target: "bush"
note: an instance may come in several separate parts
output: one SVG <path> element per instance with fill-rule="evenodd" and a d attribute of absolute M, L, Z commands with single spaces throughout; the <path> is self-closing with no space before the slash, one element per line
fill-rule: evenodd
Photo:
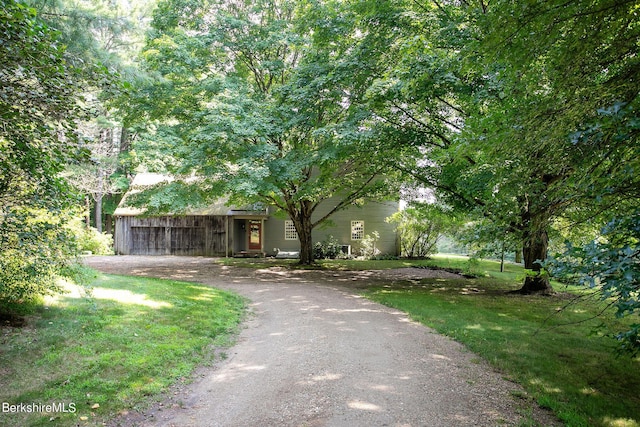
<path fill-rule="evenodd" d="M 342 253 L 342 246 L 339 242 L 335 237 L 330 235 L 326 239 L 321 242 L 316 242 L 314 246 L 314 259 L 334 259 L 339 257 Z"/>
<path fill-rule="evenodd" d="M 402 255 L 411 258 L 425 258 L 437 251 L 437 244 L 442 234 L 450 230 L 457 221 L 450 212 L 440 206 L 428 203 L 413 202 L 406 209 L 402 210 L 387 218 L 387 221 L 397 225 L 397 230 L 399 235 Z"/>
<path fill-rule="evenodd" d="M 92 273 L 76 263 L 76 256 L 83 251 L 90 251 L 97 254 L 105 254 L 112 253 L 112 241 L 111 236 L 98 232 L 94 229 L 86 229 L 79 219 L 70 219 L 70 214 L 26 207 L 14 207 L 4 209 L 0 224 L 0 303 L 3 311 L 22 312 L 24 306 L 40 301 L 42 296 L 61 292 L 58 280 L 61 275 L 80 283 L 87 282 Z"/>
<path fill-rule="evenodd" d="M 74 257 L 77 252 L 75 240 L 65 225 L 67 217 L 60 213 L 55 213 L 42 209 L 22 208 L 5 208 L 0 226 L 0 301 L 10 304 L 20 304 L 32 302 L 41 296 L 55 293 L 60 291 L 57 281 L 58 274 Z"/>
<path fill-rule="evenodd" d="M 110 234 L 98 232 L 95 228 L 91 227 L 87 228 L 80 218 L 78 218 L 71 221 L 68 226 L 69 230 L 75 237 L 77 247 L 80 253 L 89 253 L 97 255 L 109 255 L 113 254 L 113 239 Z"/>
<path fill-rule="evenodd" d="M 465 264 L 465 266 L 462 271 L 464 275 L 471 277 L 479 277 L 483 275 L 480 265 L 480 261 L 475 257 L 470 257 Z"/>
<path fill-rule="evenodd" d="M 360 252 L 361 256 L 366 259 L 373 259 L 382 253 L 376 247 L 377 243 L 380 238 L 378 231 L 374 231 L 371 235 L 367 234 L 364 238 L 361 243 L 361 247 Z"/>
<path fill-rule="evenodd" d="M 98 276 L 97 271 L 90 268 L 78 262 L 75 262 L 65 267 L 61 270 L 60 275 L 69 280 L 80 286 L 88 287 L 91 282 L 95 280 Z"/>

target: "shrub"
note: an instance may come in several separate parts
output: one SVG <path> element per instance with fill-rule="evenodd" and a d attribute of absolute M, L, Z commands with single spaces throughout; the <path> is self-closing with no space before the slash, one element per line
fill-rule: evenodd
<path fill-rule="evenodd" d="M 78 262 L 74 262 L 65 267 L 61 270 L 60 275 L 69 280 L 80 286 L 88 287 L 91 282 L 95 280 L 98 276 L 96 271 Z"/>
<path fill-rule="evenodd" d="M 381 252 L 376 247 L 377 243 L 380 238 L 379 232 L 375 231 L 370 235 L 366 234 L 361 243 L 361 247 L 360 252 L 362 257 L 366 259 L 372 259 L 378 256 Z"/>
<path fill-rule="evenodd" d="M 465 266 L 462 271 L 464 275 L 472 277 L 479 277 L 483 275 L 480 265 L 480 261 L 475 257 L 470 257 L 465 264 Z"/>
<path fill-rule="evenodd" d="M 62 268 L 67 265 L 77 252 L 75 240 L 65 225 L 68 218 L 60 213 L 55 213 L 42 209 L 19 207 L 5 209 L 0 224 L 0 302 L 11 304 L 21 304 L 31 302 L 43 295 L 55 293 L 60 290 L 57 284 L 57 275 Z"/>
<path fill-rule="evenodd" d="M 402 255 L 411 258 L 424 258 L 437 251 L 437 243 L 442 234 L 450 230 L 456 222 L 456 220 L 451 213 L 446 211 L 443 207 L 428 203 L 414 202 L 405 209 L 396 213 L 387 219 L 387 221 L 396 224 L 400 240 Z"/>
<path fill-rule="evenodd" d="M 111 235 L 106 233 L 101 233 L 96 229 L 92 227 L 86 227 L 80 218 L 72 220 L 67 227 L 75 237 L 76 242 L 78 249 L 81 253 L 85 253 L 90 252 L 91 254 L 102 255 L 108 255 L 113 254 L 113 239 Z"/>
<path fill-rule="evenodd" d="M 338 257 L 342 254 L 342 246 L 339 242 L 335 237 L 330 235 L 326 239 L 321 242 L 316 242 L 314 246 L 314 259 L 334 259 Z"/>
<path fill-rule="evenodd" d="M 75 263 L 77 255 L 84 250 L 99 254 L 112 253 L 112 241 L 111 236 L 83 227 L 80 219 L 70 219 L 70 214 L 41 209 L 22 207 L 13 207 L 4 209 L 0 222 L 0 304 L 4 311 L 23 312 L 22 306 L 39 301 L 42 296 L 62 291 L 57 281 L 60 276 L 66 276 L 77 282 L 86 282 L 91 273 Z"/>

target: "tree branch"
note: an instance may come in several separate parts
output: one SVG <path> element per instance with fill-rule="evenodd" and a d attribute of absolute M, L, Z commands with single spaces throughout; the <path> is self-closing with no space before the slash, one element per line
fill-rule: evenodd
<path fill-rule="evenodd" d="M 326 214 L 318 220 L 312 224 L 312 228 L 316 226 L 323 222 L 336 212 L 343 209 L 347 207 L 363 195 L 364 191 L 374 179 L 378 177 L 383 168 L 378 168 L 370 177 L 355 190 L 350 193 L 349 195 L 344 198 L 334 207 Z"/>

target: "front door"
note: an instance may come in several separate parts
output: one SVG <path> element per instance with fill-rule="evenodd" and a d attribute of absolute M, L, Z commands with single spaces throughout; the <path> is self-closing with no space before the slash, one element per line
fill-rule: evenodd
<path fill-rule="evenodd" d="M 249 250 L 253 250 L 262 251 L 262 221 L 251 220 L 249 223 Z"/>

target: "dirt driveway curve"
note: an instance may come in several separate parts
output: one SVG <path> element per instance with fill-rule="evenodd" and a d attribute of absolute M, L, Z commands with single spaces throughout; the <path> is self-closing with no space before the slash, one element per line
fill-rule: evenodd
<path fill-rule="evenodd" d="M 201 283 L 236 292 L 248 298 L 252 313 L 239 336 L 237 344 L 226 351 L 228 357 L 211 367 L 203 368 L 191 384 L 170 394 L 167 401 L 144 413 L 131 414 L 113 421 L 113 425 L 170 426 L 182 427 L 195 426 L 478 426 L 517 425 L 525 416 L 536 418 L 541 425 L 550 425 L 553 421 L 547 413 L 515 397 L 520 391 L 518 386 L 507 381 L 455 342 L 411 321 L 402 313 L 367 300 L 358 295 L 357 288 L 373 281 L 384 281 L 428 274 L 450 274 L 416 269 L 381 272 L 332 272 L 310 271 L 293 272 L 280 269 L 251 270 L 221 266 L 211 259 L 196 257 L 89 257 L 86 263 L 102 272 L 168 278 Z"/>

